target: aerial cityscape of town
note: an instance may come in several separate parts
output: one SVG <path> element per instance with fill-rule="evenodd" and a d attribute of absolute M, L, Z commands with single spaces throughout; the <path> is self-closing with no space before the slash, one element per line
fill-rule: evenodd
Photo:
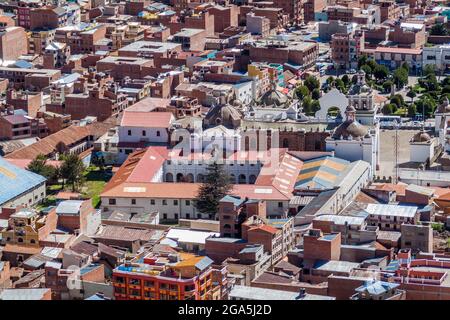
<path fill-rule="evenodd" d="M 450 1 L 439 0 L 0 0 L 0 300 L 218 300 L 222 301 L 317 300 L 450 300 Z M 187 305 L 179 314 L 190 313 Z"/>

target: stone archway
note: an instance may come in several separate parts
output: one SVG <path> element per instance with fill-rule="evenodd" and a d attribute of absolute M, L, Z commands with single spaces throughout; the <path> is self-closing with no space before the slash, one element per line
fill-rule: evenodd
<path fill-rule="evenodd" d="M 167 182 L 174 182 L 173 175 L 172 173 L 166 173 L 165 180 Z"/>
<path fill-rule="evenodd" d="M 320 109 L 315 114 L 316 118 L 321 121 L 327 121 L 328 117 L 329 109 L 331 108 L 335 108 L 339 109 L 341 115 L 343 116 L 348 105 L 349 101 L 345 94 L 341 93 L 338 89 L 334 88 L 322 96 L 319 100 L 320 105 Z"/>

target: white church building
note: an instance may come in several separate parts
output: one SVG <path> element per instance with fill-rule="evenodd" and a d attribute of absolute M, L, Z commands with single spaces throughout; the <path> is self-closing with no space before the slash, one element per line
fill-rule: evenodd
<path fill-rule="evenodd" d="M 372 128 L 370 129 L 356 121 L 356 109 L 352 106 L 348 106 L 345 111 L 346 120 L 335 129 L 331 137 L 326 139 L 326 151 L 334 151 L 335 156 L 350 161 L 362 160 L 368 162 L 371 166 L 371 174 L 374 175 L 377 169 L 379 162 L 379 128 L 377 124 Z"/>

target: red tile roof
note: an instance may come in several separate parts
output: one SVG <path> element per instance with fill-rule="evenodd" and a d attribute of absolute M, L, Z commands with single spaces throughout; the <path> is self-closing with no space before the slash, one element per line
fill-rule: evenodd
<path fill-rule="evenodd" d="M 15 151 L 5 156 L 5 158 L 14 159 L 35 159 L 38 155 L 42 154 L 47 156 L 53 153 L 56 149 L 58 144 L 62 143 L 66 146 L 69 146 L 90 136 L 97 138 L 106 133 L 109 129 L 115 125 L 111 123 L 101 122 L 96 122 L 86 126 L 70 126 L 46 137 L 30 145 Z"/>
<path fill-rule="evenodd" d="M 275 228 L 271 226 L 267 225 L 260 225 L 262 226 L 253 227 L 249 229 L 249 231 L 258 230 L 260 230 L 268 233 L 275 234 L 276 234 L 278 230 Z"/>
<path fill-rule="evenodd" d="M 385 53 L 389 53 L 408 54 L 417 55 L 421 54 L 422 50 L 422 49 L 401 48 L 385 47 L 377 47 L 375 50 L 375 52 Z"/>
<path fill-rule="evenodd" d="M 131 112 L 125 111 L 122 118 L 121 125 L 123 127 L 133 127 L 156 128 L 169 128 L 171 122 L 173 118 L 172 113 L 168 112 L 134 112 L 136 111 Z"/>

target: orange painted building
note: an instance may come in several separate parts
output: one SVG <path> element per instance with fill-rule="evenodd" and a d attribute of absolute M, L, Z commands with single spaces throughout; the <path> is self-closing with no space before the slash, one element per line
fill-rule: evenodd
<path fill-rule="evenodd" d="M 182 253 L 160 254 L 156 255 L 151 253 L 143 259 L 143 263 L 126 263 L 116 268 L 113 272 L 113 277 L 114 295 L 116 300 L 215 300 L 220 298 L 220 285 L 213 285 L 213 275 L 212 260 L 205 256 L 197 256 L 190 254 Z"/>

